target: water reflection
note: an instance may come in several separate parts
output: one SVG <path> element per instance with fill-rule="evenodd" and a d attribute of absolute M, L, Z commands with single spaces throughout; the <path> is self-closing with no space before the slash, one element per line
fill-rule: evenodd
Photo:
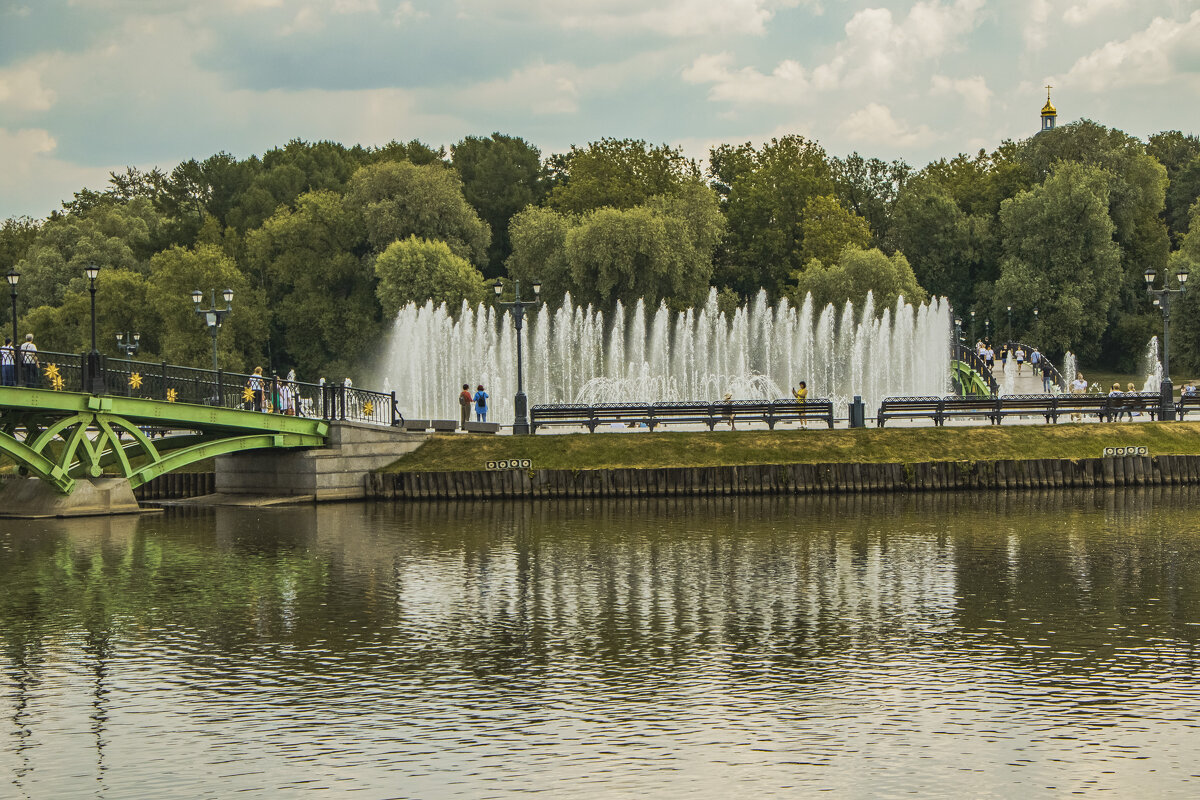
<path fill-rule="evenodd" d="M 177 511 L 154 517 L 11 523 L 0 534 L 0 668 L 3 674 L 0 770 L 14 796 L 180 797 L 363 791 L 365 796 L 476 797 L 540 790 L 559 796 L 797 796 L 820 790 L 869 797 L 914 792 L 935 796 L 1111 789 L 1127 793 L 1193 796 L 1199 544 L 1193 490 L 1156 488 L 1102 492 L 673 499 L 470 504 L 352 505 L 258 511 L 231 509 Z"/>

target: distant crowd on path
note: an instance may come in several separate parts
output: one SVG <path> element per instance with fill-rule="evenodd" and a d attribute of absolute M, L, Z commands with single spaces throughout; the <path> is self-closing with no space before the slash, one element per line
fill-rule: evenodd
<path fill-rule="evenodd" d="M 470 418 L 471 409 L 474 404 L 477 422 L 486 422 L 487 420 L 489 394 L 486 392 L 483 384 L 478 384 L 476 391 L 472 394 L 469 383 L 464 383 L 459 396 L 460 412 L 460 428 L 465 430 Z"/>
<path fill-rule="evenodd" d="M 33 334 L 28 333 L 19 348 L 15 347 L 11 337 L 5 337 L 4 346 L 0 346 L 0 385 L 9 386 L 21 385 L 36 388 L 40 385 L 39 362 Z"/>
<path fill-rule="evenodd" d="M 1049 393 L 1053 391 L 1055 385 L 1052 371 L 1044 366 L 1048 363 L 1037 347 L 1027 353 L 1018 343 L 1014 348 L 1010 349 L 1008 345 L 1002 346 L 999 355 L 1002 371 L 1006 368 L 1008 360 L 1012 358 L 1016 365 L 1018 377 L 1022 375 L 1025 362 L 1029 363 L 1033 375 L 1040 375 L 1042 379 L 1044 392 Z M 997 355 L 990 342 L 985 339 L 976 341 L 975 350 L 977 355 L 985 364 L 989 371 L 993 371 Z"/>
<path fill-rule="evenodd" d="M 264 376 L 262 366 L 257 366 L 245 384 L 249 394 L 243 405 L 244 409 L 265 413 L 273 412 L 291 416 L 304 416 L 301 405 L 295 370 L 291 369 L 285 378 L 268 379 Z"/>

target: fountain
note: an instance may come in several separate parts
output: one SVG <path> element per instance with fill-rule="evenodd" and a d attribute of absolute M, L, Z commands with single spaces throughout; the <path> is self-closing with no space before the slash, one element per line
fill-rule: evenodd
<path fill-rule="evenodd" d="M 716 400 L 731 392 L 738 399 L 772 399 L 789 396 L 791 387 L 806 380 L 811 397 L 831 397 L 842 407 L 853 395 L 861 395 L 870 409 L 887 395 L 942 395 L 949 391 L 951 309 L 943 298 L 916 307 L 903 301 L 877 315 L 870 294 L 860 310 L 848 302 L 840 311 L 832 305 L 816 310 L 810 295 L 799 309 L 783 300 L 771 305 L 764 291 L 728 317 L 718 310 L 715 289 L 704 306 L 676 313 L 665 308 L 649 309 L 640 301 L 629 309 L 618 303 L 610 314 L 572 304 L 569 294 L 557 309 L 544 306 L 527 315 L 523 343 L 525 350 L 525 390 L 531 404 L 574 402 L 648 402 L 664 400 Z M 499 316 L 492 307 L 463 305 L 456 312 L 429 302 L 422 306 L 411 304 L 399 311 L 382 364 L 382 373 L 396 388 L 400 410 L 407 416 L 457 419 L 457 395 L 462 384 L 484 384 L 492 399 L 490 420 L 511 424 L 515 390 L 515 330 L 507 312 Z"/>
<path fill-rule="evenodd" d="M 1140 370 L 1146 377 L 1141 391 L 1159 393 L 1163 377 L 1163 366 L 1159 356 L 1159 343 L 1157 335 L 1150 339 L 1141 359 Z"/>

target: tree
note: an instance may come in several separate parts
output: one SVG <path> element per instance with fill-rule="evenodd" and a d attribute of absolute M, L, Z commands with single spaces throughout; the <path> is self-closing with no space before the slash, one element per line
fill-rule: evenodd
<path fill-rule="evenodd" d="M 1098 355 L 1100 335 L 1107 329 L 1109 312 L 1118 298 L 1122 279 L 1119 248 L 1113 240 L 1115 225 L 1108 215 L 1111 175 L 1098 167 L 1063 161 L 1055 166 L 1045 183 L 1002 203 L 1001 218 L 1004 257 L 994 296 L 993 319 L 1002 319 L 1005 306 L 1039 307 L 1042 349 L 1052 353 L 1073 350 L 1086 359 Z"/>
<path fill-rule="evenodd" d="M 455 255 L 445 243 L 410 236 L 407 240 L 394 242 L 375 258 L 374 268 L 378 281 L 376 293 L 381 305 L 384 319 L 392 319 L 402 307 L 411 302 L 421 304 L 431 299 L 437 304 L 445 303 L 451 307 L 457 307 L 464 300 L 476 304 L 485 298 L 487 290 L 483 275 L 465 259 Z"/>
<path fill-rule="evenodd" d="M 897 253 L 890 257 L 876 248 L 864 250 L 851 246 L 844 249 L 838 262 L 827 265 L 813 258 L 803 271 L 795 272 L 796 285 L 788 292 L 794 305 L 802 304 L 806 295 L 812 293 L 815 307 L 820 308 L 831 303 L 838 307 L 848 300 L 861 309 L 869 292 L 878 311 L 894 307 L 900 296 L 910 303 L 921 303 L 927 299 L 927 294 L 917 282 L 912 270 L 902 253 Z"/>
<path fill-rule="evenodd" d="M 148 285 L 144 274 L 127 270 L 104 270 L 98 277 L 96 287 L 97 346 L 101 351 L 115 357 L 119 352 L 115 346 L 115 333 L 139 331 L 142 335 L 140 357 L 153 356 L 157 353 L 156 333 L 162 325 L 159 316 L 147 297 Z M 79 289 L 66 292 L 62 304 L 55 306 L 41 306 L 30 310 L 22 320 L 23 331 L 35 333 L 35 341 L 41 350 L 80 354 L 90 349 L 91 339 L 90 293 Z"/>
<path fill-rule="evenodd" d="M 193 249 L 174 247 L 155 255 L 151 263 L 151 273 L 147 282 L 146 303 L 158 315 L 157 325 L 148 332 L 143 328 L 143 340 L 151 350 L 157 349 L 162 358 L 173 363 L 211 368 L 211 341 L 208 330 L 195 312 L 191 292 L 197 289 L 204 293 L 204 305 L 222 302 L 220 292 L 227 288 L 234 290 L 233 311 L 225 317 L 218 339 L 219 364 L 223 369 L 244 372 L 262 363 L 267 341 L 269 321 L 265 296 L 223 251 L 213 245 L 203 245 Z"/>
<path fill-rule="evenodd" d="M 791 135 L 771 141 L 756 152 L 748 143 L 738 147 L 723 145 L 712 150 L 710 156 L 710 171 L 716 191 L 725 194 L 724 209 L 729 232 L 717 255 L 716 280 L 718 285 L 731 287 L 745 296 L 763 287 L 777 296 L 792 272 L 803 268 L 804 210 L 812 197 L 834 194 L 835 189 L 824 150 L 818 145 L 800 136 Z"/>
<path fill-rule="evenodd" d="M 511 253 L 509 226 L 511 218 L 523 208 L 540 202 L 544 194 L 543 173 L 538 149 L 519 138 L 495 133 L 489 138 L 467 137 L 451 148 L 452 163 L 462 180 L 464 197 L 493 233 L 484 275 L 497 278 L 503 273 L 505 261 Z"/>
<path fill-rule="evenodd" d="M 843 159 L 835 158 L 830 160 L 831 176 L 836 188 L 839 201 L 844 208 L 865 219 L 869 226 L 873 245 L 891 254 L 898 248 L 894 237 L 892 209 L 912 169 L 908 164 L 901 160 L 896 160 L 889 163 L 876 158 L 865 159 L 856 152 Z"/>
<path fill-rule="evenodd" d="M 316 191 L 299 197 L 294 211 L 283 207 L 260 228 L 247 235 L 248 264 L 266 295 L 271 330 L 269 343 L 271 367 L 295 366 L 302 375 L 347 374 L 359 365 L 367 352 L 377 344 L 381 328 L 381 311 L 375 292 L 375 279 L 364 223 L 356 207 L 334 191 Z"/>
<path fill-rule="evenodd" d="M 579 223 L 576 217 L 559 213 L 547 208 L 531 206 L 514 215 L 510 223 L 509 235 L 513 251 L 505 263 L 510 278 L 531 283 L 536 279 L 542 282 L 542 295 L 549 303 L 555 303 L 574 287 L 567 256 L 566 242 L 569 231 Z"/>
<path fill-rule="evenodd" d="M 805 264 L 814 259 L 828 263 L 834 263 L 846 248 L 865 249 L 870 243 L 871 235 L 866 220 L 843 207 L 833 195 L 823 195 L 810 198 L 803 211 L 803 244 L 801 248 L 801 258 Z"/>
<path fill-rule="evenodd" d="M 438 165 L 417 166 L 406 162 L 382 162 L 364 167 L 353 176 L 346 193 L 347 207 L 362 216 L 370 247 L 379 253 L 393 242 L 413 236 L 445 242 L 455 254 L 478 265 L 486 264 L 490 230 L 464 198 L 461 181 L 454 171 Z"/>
<path fill-rule="evenodd" d="M 1146 148 L 1147 153 L 1157 159 L 1165 168 L 1168 181 L 1165 205 L 1165 219 L 1172 242 L 1178 247 L 1188 230 L 1191 206 L 1200 195 L 1200 138 L 1195 135 L 1185 135 L 1179 131 L 1166 131 L 1154 135 L 1149 138 Z"/>
<path fill-rule="evenodd" d="M 25 256 L 15 267 L 21 274 L 19 288 L 26 307 L 62 304 L 67 291 L 86 289 L 87 282 L 83 272 L 85 266 L 94 263 L 106 270 L 121 269 L 145 273 L 153 250 L 150 242 L 163 221 L 148 199 L 139 197 L 124 203 L 109 200 L 92 205 L 81 211 L 54 217 L 43 225 L 36 240 L 26 251 Z"/>
<path fill-rule="evenodd" d="M 1200 375 L 1200 289 L 1193 287 L 1181 296 L 1176 296 L 1171 309 L 1171 363 L 1177 375 L 1183 372 Z M 1173 276 L 1186 267 L 1191 277 L 1187 286 L 1200 279 L 1200 200 L 1196 200 L 1190 210 L 1190 224 L 1178 250 L 1170 255 L 1169 275 L 1164 277 L 1172 287 L 1178 285 Z"/>
<path fill-rule="evenodd" d="M 689 181 L 698 179 L 700 174 L 697 164 L 683 155 L 680 149 L 664 145 L 652 146 L 641 140 L 621 140 L 606 138 L 582 148 L 574 147 L 560 158 L 552 160 L 554 186 L 548 197 L 548 205 L 559 212 L 579 214 L 601 208 L 629 209 L 643 204 L 652 196 L 672 194 Z"/>

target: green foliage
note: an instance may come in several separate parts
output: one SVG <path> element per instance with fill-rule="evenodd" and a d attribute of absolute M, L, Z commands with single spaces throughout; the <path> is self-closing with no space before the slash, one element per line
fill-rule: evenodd
<path fill-rule="evenodd" d="M 421 304 L 431 299 L 437 304 L 446 303 L 453 309 L 465 300 L 473 304 L 483 300 L 487 291 L 483 275 L 465 259 L 454 254 L 444 242 L 427 240 L 411 236 L 406 240 L 394 242 L 375 258 L 374 271 L 379 280 L 376 290 L 385 320 L 393 318 L 402 307 L 411 302 Z"/>
<path fill-rule="evenodd" d="M 318 191 L 298 197 L 296 210 L 281 209 L 261 227 L 247 236 L 248 262 L 266 296 L 271 329 L 269 348 L 286 353 L 287 366 L 295 366 L 300 374 L 311 378 L 327 373 L 347 374 L 377 344 L 381 328 L 381 311 L 375 293 L 375 277 L 368 250 L 362 217 L 348 200 L 331 191 Z M 284 366 L 272 353 L 271 364 L 280 370 Z"/>
<path fill-rule="evenodd" d="M 520 138 L 495 133 L 489 138 L 467 137 L 451 148 L 452 162 L 462 181 L 464 197 L 493 233 L 485 274 L 489 278 L 501 276 L 505 262 L 512 250 L 509 238 L 509 223 L 513 216 L 522 209 L 540 202 L 545 193 L 539 150 Z"/>
<path fill-rule="evenodd" d="M 805 207 L 803 215 L 803 243 L 800 256 L 805 264 L 814 259 L 833 264 L 847 247 L 863 250 L 868 246 L 871 236 L 867 223 L 863 218 L 844 208 L 833 195 L 811 197 Z"/>
<path fill-rule="evenodd" d="M 346 193 L 347 206 L 362 217 L 370 247 L 380 252 L 393 242 L 412 236 L 445 242 L 455 254 L 478 265 L 486 264 L 490 230 L 463 196 L 461 180 L 454 171 L 435 164 L 419 166 L 404 162 L 383 162 L 362 168 L 352 177 Z"/>
<path fill-rule="evenodd" d="M 269 325 L 267 306 L 262 290 L 254 287 L 231 259 L 214 245 L 202 245 L 193 250 L 176 247 L 159 253 L 152 259 L 151 272 L 145 294 L 147 304 L 158 316 L 158 324 L 148 337 L 143 331 L 144 347 L 172 363 L 211 368 L 212 341 L 208 329 L 195 311 L 190 292 L 197 289 L 204 293 L 203 308 L 225 307 L 220 293 L 226 288 L 234 290 L 233 311 L 224 318 L 217 340 L 220 367 L 232 371 L 245 371 L 262 363 Z"/>
<path fill-rule="evenodd" d="M 88 284 L 83 271 L 88 264 L 96 264 L 104 270 L 121 269 L 144 273 L 153 250 L 150 242 L 163 221 L 148 199 L 140 197 L 124 203 L 113 201 L 99 202 L 78 213 L 63 215 L 47 220 L 34 243 L 28 247 L 25 257 L 15 265 L 21 276 L 19 287 L 24 307 L 62 304 L 67 292 L 84 290 Z"/>
<path fill-rule="evenodd" d="M 839 306 L 849 299 L 861 310 L 869 292 L 872 296 L 877 310 L 894 307 L 901 296 L 910 303 L 921 303 L 927 299 L 927 292 L 918 284 L 911 267 L 901 252 L 889 257 L 877 249 L 863 250 L 853 247 L 846 247 L 837 263 L 827 265 L 815 259 L 809 262 L 805 269 L 794 274 L 796 285 L 789 293 L 794 304 L 802 304 L 806 295 L 811 293 L 816 307 L 821 308 L 830 303 Z"/>
<path fill-rule="evenodd" d="M 889 254 L 899 248 L 895 236 L 892 211 L 904 185 L 912 171 L 908 164 L 900 160 L 885 162 L 877 158 L 866 159 L 856 152 L 843 159 L 837 157 L 830 159 L 831 175 L 836 188 L 838 198 L 843 207 L 866 220 L 870 228 L 872 239 L 871 244 Z"/>
<path fill-rule="evenodd" d="M 804 211 L 812 198 L 835 193 L 830 167 L 824 151 L 819 145 L 800 136 L 791 135 L 772 140 L 757 151 L 748 143 L 738 146 L 722 145 L 710 151 L 710 173 L 716 191 L 725 197 L 724 209 L 728 225 L 727 237 L 717 257 L 716 282 L 748 296 L 762 287 L 778 296 L 790 274 L 803 267 Z"/>
<path fill-rule="evenodd" d="M 510 233 L 514 249 L 508 263 L 511 278 L 543 281 L 543 295 L 552 301 L 569 291 L 575 301 L 607 306 L 619 299 L 627 304 L 641 298 L 654 305 L 665 299 L 680 307 L 702 302 L 708 291 L 712 270 L 712 253 L 720 239 L 724 223 L 713 191 L 693 180 L 669 195 L 650 198 L 645 204 L 628 209 L 602 208 L 576 218 L 548 209 L 527 209 L 514 217 Z"/>
<path fill-rule="evenodd" d="M 1113 240 L 1115 225 L 1107 213 L 1111 175 L 1098 167 L 1061 161 L 1043 184 L 1004 202 L 1000 211 L 1004 254 L 993 300 L 992 319 L 1003 320 L 1007 305 L 1040 307 L 1040 336 L 1043 351 L 1060 353 L 1070 349 L 1086 359 L 1097 354 L 1099 340 L 1108 323 L 1108 313 L 1118 298 L 1122 278 L 1119 249 Z M 1014 333 L 1021 338 L 1026 332 L 1018 330 Z"/>
<path fill-rule="evenodd" d="M 1177 295 L 1171 307 L 1171 355 L 1172 375 L 1177 377 L 1182 371 L 1200 378 L 1200 282 L 1200 246 L 1200 199 L 1191 206 L 1189 230 L 1182 240 L 1180 249 L 1171 255 L 1167 284 L 1173 288 L 1179 285 L 1173 276 L 1186 267 L 1191 276 L 1187 285 L 1191 287 L 1182 297 Z M 1160 325 L 1155 332 L 1161 331 Z"/>
<path fill-rule="evenodd" d="M 572 147 L 570 151 L 552 162 L 554 187 L 548 198 L 549 206 L 556 211 L 579 214 L 601 208 L 629 209 L 646 203 L 652 196 L 672 194 L 685 184 L 699 178 L 699 167 L 678 149 L 666 145 L 652 146 L 641 140 L 605 138 L 584 148 Z"/>

